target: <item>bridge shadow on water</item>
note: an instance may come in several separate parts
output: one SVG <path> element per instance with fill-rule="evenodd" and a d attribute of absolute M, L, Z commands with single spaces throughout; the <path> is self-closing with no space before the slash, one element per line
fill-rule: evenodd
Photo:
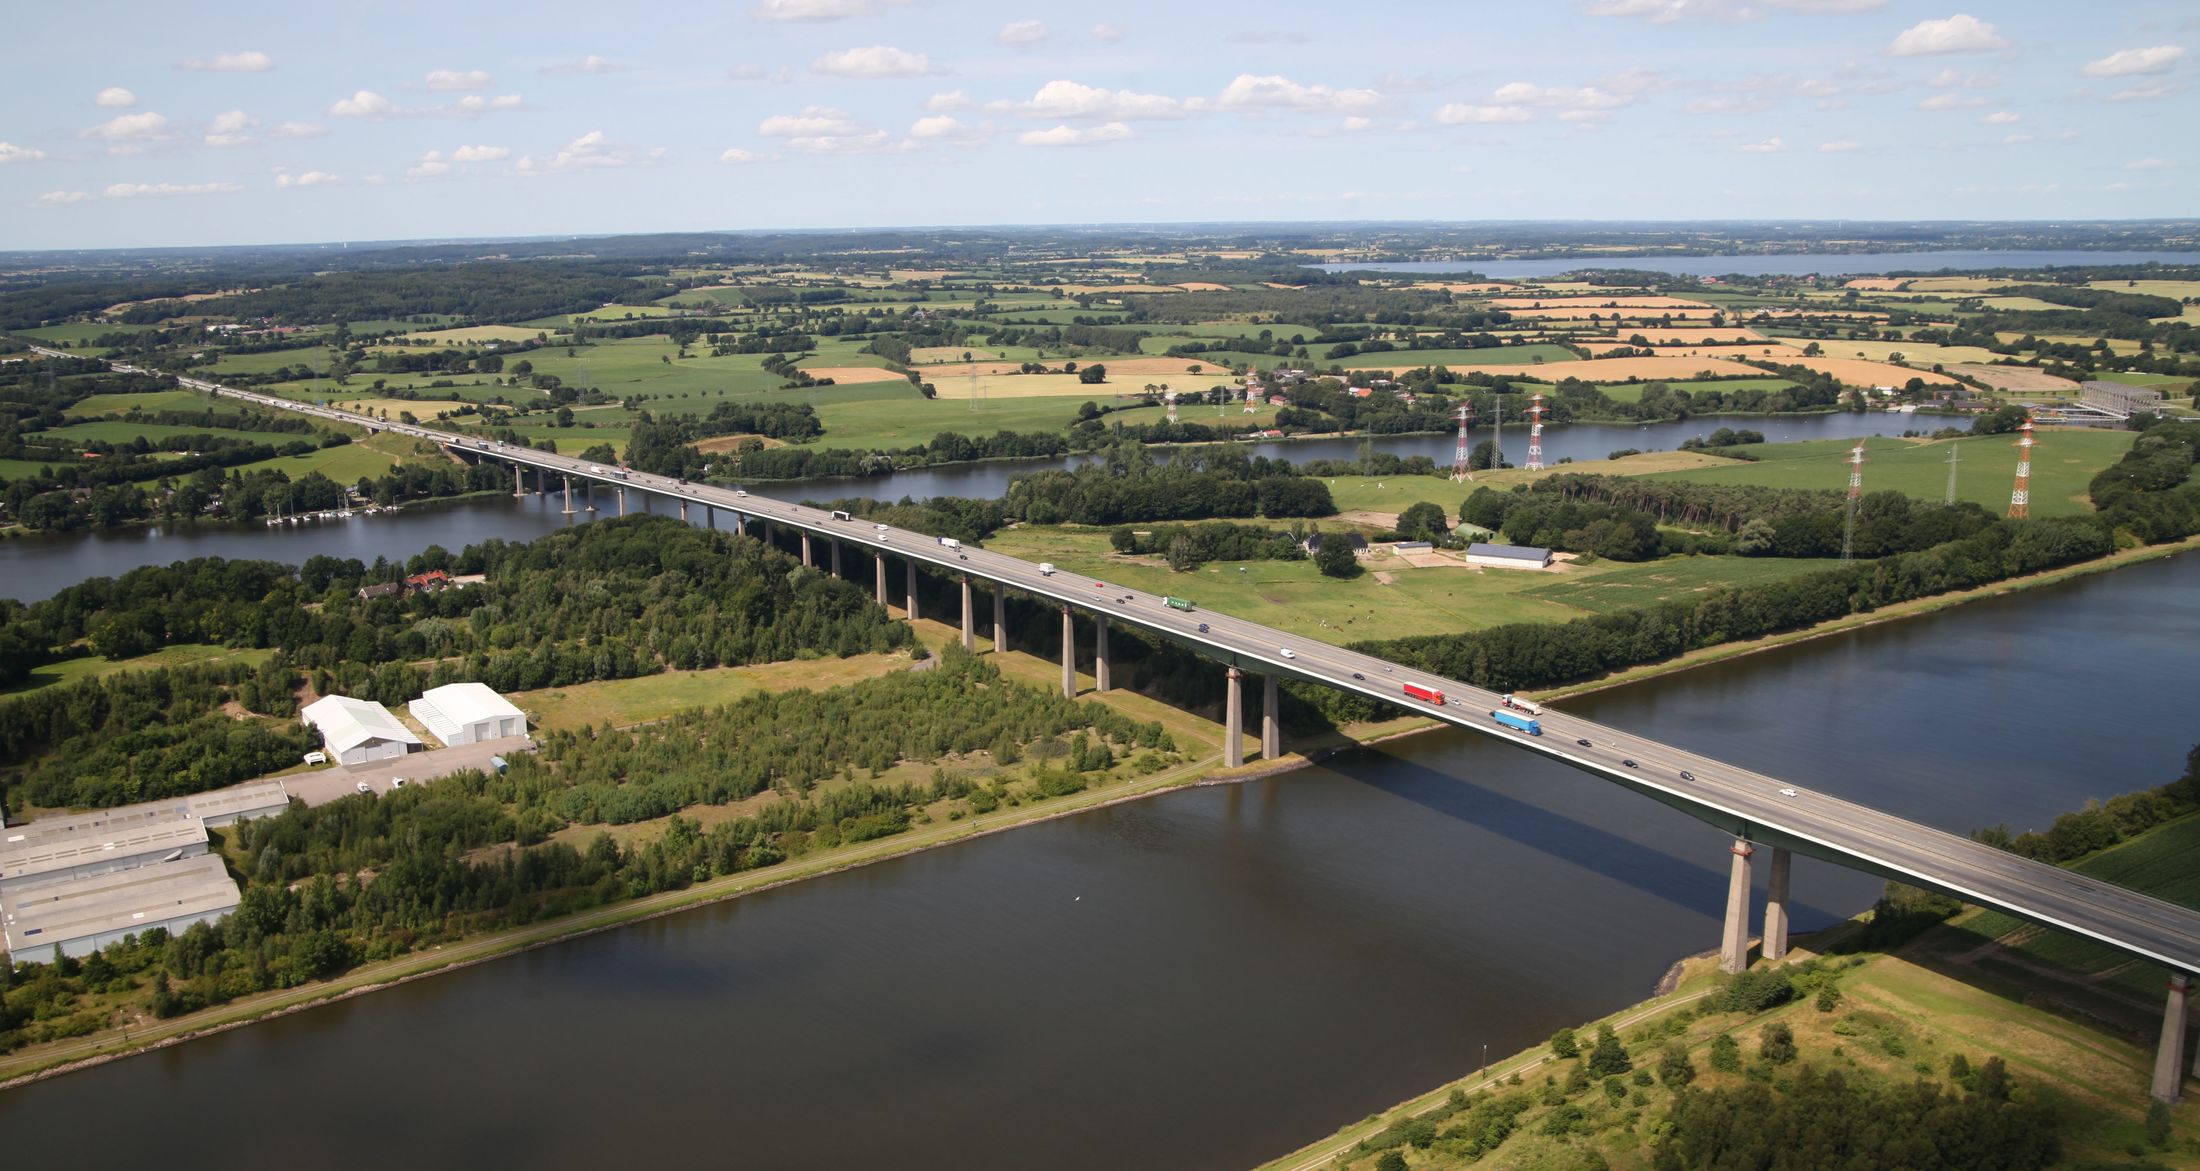
<path fill-rule="evenodd" d="M 1723 917 L 1729 874 L 1724 866 L 1713 868 L 1692 863 L 1658 848 L 1403 757 L 1392 755 L 1378 748 L 1357 751 L 1382 761 L 1382 767 L 1339 772 L 1358 782 L 1606 878 L 1610 878 L 1683 909 L 1719 920 Z M 1790 923 L 1837 923 L 1848 917 L 1794 900 L 1791 883 Z M 1767 850 L 1757 862 L 1753 879 L 1752 935 L 1760 928 Z M 1614 794 L 1642 803 L 1645 813 L 1687 817 L 1615 786 Z M 1730 840 L 1712 827 L 1695 822 L 1722 863 L 1727 855 L 1722 844 Z"/>

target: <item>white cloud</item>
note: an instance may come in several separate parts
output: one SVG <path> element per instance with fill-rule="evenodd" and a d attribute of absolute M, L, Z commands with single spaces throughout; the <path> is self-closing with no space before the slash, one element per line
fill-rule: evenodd
<path fill-rule="evenodd" d="M 925 109 L 936 112 L 945 112 L 966 109 L 974 105 L 971 100 L 961 89 L 934 94 L 927 100 Z"/>
<path fill-rule="evenodd" d="M 231 110 L 218 115 L 211 120 L 203 140 L 206 145 L 218 148 L 227 148 L 255 145 L 259 140 L 251 133 L 258 125 L 258 121 L 241 110 Z"/>
<path fill-rule="evenodd" d="M 2117 77 L 2144 74 L 2158 74 L 2168 72 L 2188 54 L 2183 46 L 2159 45 L 2152 47 L 2120 51 L 2086 64 L 2081 70 L 2082 75 L 2094 77 Z"/>
<path fill-rule="evenodd" d="M 1762 154 L 1777 153 L 1785 149 L 1783 141 L 1779 136 L 1774 136 L 1759 142 L 1741 144 L 1736 147 L 1737 151 L 1744 153 Z"/>
<path fill-rule="evenodd" d="M 2186 85 L 2177 81 L 2159 80 L 2137 84 L 2108 95 L 2105 100 L 2113 102 L 2142 101 L 2158 100 L 2174 96 L 2185 91 Z"/>
<path fill-rule="evenodd" d="M 1367 112 L 1379 109 L 1386 103 L 1381 94 L 1369 89 L 1336 90 L 1324 85 L 1305 85 L 1278 75 L 1257 75 L 1240 73 L 1214 100 L 1192 103 L 1197 108 L 1244 109 L 1298 109 L 1345 113 Z"/>
<path fill-rule="evenodd" d="M 1054 80 L 1041 87 L 1028 102 L 993 103 L 991 108 L 1035 117 L 1092 119 L 1118 121 L 1178 118 L 1185 116 L 1185 104 L 1167 96 L 1104 89 L 1066 80 Z"/>
<path fill-rule="evenodd" d="M 665 152 L 661 147 L 640 154 L 612 142 L 600 131 L 591 131 L 572 141 L 554 155 L 546 157 L 526 156 L 519 159 L 515 169 L 520 173 L 530 175 L 556 172 L 616 168 L 659 159 Z"/>
<path fill-rule="evenodd" d="M 1524 106 L 1501 106 L 1452 103 L 1443 106 L 1437 111 L 1436 120 L 1440 123 L 1449 125 L 1470 124 L 1505 124 L 1530 122 L 1535 118 L 1534 111 Z"/>
<path fill-rule="evenodd" d="M 1994 88 L 2000 84 L 2000 75 L 1990 72 L 1966 73 L 1953 68 L 1943 70 L 1927 81 L 1927 86 L 1935 88 Z"/>
<path fill-rule="evenodd" d="M 143 113 L 120 115 L 106 122 L 79 132 L 81 138 L 120 142 L 164 139 L 172 136 L 173 131 L 167 119 L 158 113 L 148 111 Z"/>
<path fill-rule="evenodd" d="M 1340 121 L 1339 129 L 1347 133 L 1358 133 L 1372 128 L 1373 122 L 1370 118 L 1359 116 L 1347 116 Z"/>
<path fill-rule="evenodd" d="M 1768 109 L 1774 104 L 1772 99 L 1761 94 L 1729 95 L 1697 99 L 1688 103 L 1683 109 L 1685 113 L 1707 115 L 1736 116 L 1758 114 Z"/>
<path fill-rule="evenodd" d="M 524 103 L 521 95 L 514 93 L 487 98 L 477 95 L 469 95 L 461 98 L 451 106 L 429 108 L 418 112 L 428 114 L 449 114 L 471 117 L 494 111 L 505 111 L 523 108 Z"/>
<path fill-rule="evenodd" d="M 23 147 L 4 141 L 0 141 L 0 165 L 38 161 L 46 157 L 43 151 L 33 148 Z"/>
<path fill-rule="evenodd" d="M 182 62 L 180 67 L 189 70 L 242 73 L 264 72 L 273 68 L 273 60 L 267 53 L 256 51 L 222 52 L 209 59 L 192 59 Z"/>
<path fill-rule="evenodd" d="M 42 194 L 34 200 L 35 205 L 50 207 L 82 202 L 93 198 L 89 193 L 81 191 L 54 190 Z"/>
<path fill-rule="evenodd" d="M 864 79 L 920 77 L 932 72 L 927 55 L 884 45 L 875 45 L 823 54 L 810 64 L 810 72 L 830 76 Z"/>
<path fill-rule="evenodd" d="M 1983 124 L 1992 125 L 2011 125 L 2022 121 L 2021 116 L 2013 112 L 2007 111 L 1998 111 L 1980 117 L 1978 121 Z"/>
<path fill-rule="evenodd" d="M 350 97 L 333 103 L 326 112 L 331 116 L 376 118 L 388 116 L 397 112 L 397 108 L 389 99 L 375 92 L 361 89 Z"/>
<path fill-rule="evenodd" d="M 278 175 L 276 181 L 278 188 L 302 188 L 336 184 L 343 181 L 339 175 L 324 171 L 313 170 L 295 174 L 284 173 Z"/>
<path fill-rule="evenodd" d="M 182 196 L 222 193 L 234 193 L 244 189 L 234 182 L 218 181 L 192 184 L 158 183 L 154 184 L 136 183 L 114 183 L 105 188 L 103 194 L 110 198 L 124 198 Z"/>
<path fill-rule="evenodd" d="M 964 136 L 968 129 L 956 118 L 946 115 L 934 115 L 919 119 L 910 126 L 909 135 L 914 140 L 935 140 Z"/>
<path fill-rule="evenodd" d="M 1861 144 L 1854 140 L 1845 139 L 1822 142 L 1818 148 L 1821 153 L 1842 153 L 1860 149 Z"/>
<path fill-rule="evenodd" d="M 1579 87 L 1543 86 L 1525 82 L 1513 82 L 1499 88 L 1490 97 L 1498 105 L 1531 105 L 1547 109 L 1605 111 L 1630 105 L 1635 100 L 1633 95 L 1612 92 L 1593 85 Z"/>
<path fill-rule="evenodd" d="M 512 151 L 507 147 L 483 145 L 462 145 L 453 151 L 451 157 L 454 162 L 463 163 L 471 163 L 497 161 L 510 157 Z"/>
<path fill-rule="evenodd" d="M 769 161 L 778 156 L 766 155 L 740 148 L 728 148 L 719 155 L 719 160 L 722 164 L 739 165 Z"/>
<path fill-rule="evenodd" d="M 876 0 L 760 0 L 752 14 L 755 19 L 769 21 L 817 22 L 838 20 L 869 15 L 877 11 L 882 5 Z M 899 3 L 903 0 L 885 0 L 886 3 Z"/>
<path fill-rule="evenodd" d="M 423 154 L 420 161 L 407 170 L 407 176 L 414 178 L 430 178 L 448 174 L 453 168 L 451 162 L 446 159 L 440 150 L 431 149 Z"/>
<path fill-rule="evenodd" d="M 117 85 L 100 90 L 94 97 L 94 104 L 102 108 L 121 109 L 135 106 L 138 100 L 135 94 L 129 89 Z"/>
<path fill-rule="evenodd" d="M 2178 165 L 2171 160 L 2160 157 L 2146 157 L 2126 163 L 2123 169 L 2129 171 L 2145 171 L 2169 169 Z"/>
<path fill-rule="evenodd" d="M 543 75 L 554 76 L 603 75 L 623 72 L 628 67 L 596 54 L 590 54 L 581 58 L 550 63 L 540 68 L 538 72 Z"/>
<path fill-rule="evenodd" d="M 1125 34 L 1125 29 L 1120 25 L 1109 23 L 1099 23 L 1091 27 L 1090 34 L 1093 39 L 1102 42 L 1113 42 L 1121 40 Z"/>
<path fill-rule="evenodd" d="M 1600 17 L 1641 18 L 1653 23 L 1672 23 L 1686 19 L 1713 19 L 1728 20 L 1747 19 L 1751 14 L 1749 9 L 1723 0 L 1586 0 L 1582 7 L 1585 15 Z"/>
<path fill-rule="evenodd" d="M 1052 147 L 1088 145 L 1125 140 L 1133 137 L 1132 131 L 1124 122 L 1116 121 L 1083 128 L 1061 125 L 1045 130 L 1026 131 L 1018 135 L 1017 143 L 1024 146 Z"/>
<path fill-rule="evenodd" d="M 1990 51 L 2006 47 L 2009 42 L 1990 24 L 1970 15 L 1959 13 L 1944 19 L 1922 21 L 1898 35 L 1888 48 L 1894 56 L 1909 56 Z"/>
<path fill-rule="evenodd" d="M 1884 6 L 1889 0 L 1763 0 L 1773 6 L 1802 12 L 1822 14 L 1850 14 L 1874 10 Z"/>
<path fill-rule="evenodd" d="M 995 38 L 998 43 L 1011 46 L 1025 46 L 1039 43 L 1046 39 L 1048 31 L 1043 21 L 1031 19 L 1010 22 L 1002 27 Z"/>
<path fill-rule="evenodd" d="M 299 139 L 319 137 L 327 134 L 327 128 L 321 124 L 295 121 L 284 121 L 270 133 L 270 137 L 281 139 Z"/>
<path fill-rule="evenodd" d="M 863 133 L 865 129 L 842 111 L 835 108 L 812 105 L 795 115 L 778 115 L 765 118 L 758 125 L 757 133 L 767 137 L 800 137 L 845 136 Z"/>
<path fill-rule="evenodd" d="M 1942 92 L 1925 98 L 1917 104 L 1917 108 L 1923 110 L 1947 110 L 1983 107 L 1986 103 L 1985 97 L 1969 96 L 1954 92 Z"/>
<path fill-rule="evenodd" d="M 484 70 L 477 69 L 471 70 L 436 69 L 426 75 L 425 84 L 428 89 L 441 92 L 479 90 L 488 88 L 492 83 L 491 75 Z"/>

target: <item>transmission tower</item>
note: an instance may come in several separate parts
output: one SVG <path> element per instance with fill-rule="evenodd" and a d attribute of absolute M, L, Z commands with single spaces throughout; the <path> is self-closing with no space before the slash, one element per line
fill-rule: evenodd
<path fill-rule="evenodd" d="M 1960 443 L 1951 443 L 1948 478 L 1944 496 L 1944 504 L 1953 505 L 1957 500 L 1958 471 L 1960 460 Z"/>
<path fill-rule="evenodd" d="M 1856 446 L 1851 450 L 1849 460 L 1851 468 L 1846 506 L 1842 558 L 1843 564 L 1848 564 L 1852 558 L 1854 532 L 1862 489 L 1863 474 L 1862 469 L 1865 459 L 1865 442 L 1861 438 Z"/>
<path fill-rule="evenodd" d="M 1455 463 L 1452 479 L 1456 482 L 1471 479 L 1470 421 L 1472 416 L 1471 402 L 1463 401 L 1455 413 L 1459 424 L 1455 452 Z"/>
<path fill-rule="evenodd" d="M 2018 452 L 2018 457 L 2011 500 L 2007 515 L 2011 518 L 2026 518 L 2029 514 L 2029 482 L 2032 452 L 2036 444 L 2033 424 L 2028 415 L 2018 429 L 2020 437 L 2015 446 Z"/>
<path fill-rule="evenodd" d="M 1177 393 L 1173 390 L 1164 390 L 1163 396 L 1166 406 L 1167 422 L 1172 425 L 1178 423 Z"/>
<path fill-rule="evenodd" d="M 1527 470 L 1540 470 L 1544 467 L 1541 440 L 1543 423 L 1542 418 L 1544 412 L 1543 401 L 1544 396 L 1539 392 L 1532 396 L 1531 405 L 1528 412 L 1531 420 L 1530 439 L 1526 466 Z"/>

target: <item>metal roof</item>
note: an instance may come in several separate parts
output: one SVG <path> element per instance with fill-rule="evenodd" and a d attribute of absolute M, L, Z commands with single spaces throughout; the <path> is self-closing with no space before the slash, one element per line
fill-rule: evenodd
<path fill-rule="evenodd" d="M 324 742 L 331 751 L 340 754 L 375 739 L 418 745 L 422 742 L 407 729 L 380 703 L 331 694 L 306 706 L 300 713 L 301 719 L 321 732 Z"/>
<path fill-rule="evenodd" d="M 524 713 L 487 685 L 477 682 L 462 682 L 429 689 L 408 706 L 411 713 L 435 734 L 447 742 L 463 727 L 484 721 L 505 718 L 524 718 Z"/>
<path fill-rule="evenodd" d="M 35 959 L 41 951 L 72 940 L 159 925 L 187 916 L 227 913 L 239 904 L 239 890 L 218 855 L 201 855 L 179 861 L 78 879 L 71 882 L 0 895 L 0 925 L 4 925 L 5 943 L 11 956 Z"/>
<path fill-rule="evenodd" d="M 109 826 L 73 834 L 33 835 L 31 826 L 8 829 L 0 843 L 0 883 L 11 884 L 55 874 L 109 859 L 125 859 L 206 845 L 208 839 L 203 821 L 197 818 L 148 818 L 140 816 Z"/>
<path fill-rule="evenodd" d="M 1543 548 L 1483 543 L 1474 543 L 1469 546 L 1468 555 L 1525 560 L 1548 561 L 1551 556 L 1550 550 Z"/>

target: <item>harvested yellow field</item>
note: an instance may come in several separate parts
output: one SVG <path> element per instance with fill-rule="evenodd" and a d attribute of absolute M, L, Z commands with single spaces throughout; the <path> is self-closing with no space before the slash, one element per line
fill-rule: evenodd
<path fill-rule="evenodd" d="M 829 378 L 839 385 L 881 382 L 894 382 L 905 381 L 904 376 L 884 368 L 864 366 L 830 366 L 826 367 L 802 367 L 813 378 Z"/>
<path fill-rule="evenodd" d="M 2070 380 L 2047 374 L 2032 367 L 1982 364 L 1960 364 L 1945 367 L 1950 373 L 1974 378 L 2000 390 L 2039 393 L 2065 393 L 2078 391 L 2078 384 Z"/>
<path fill-rule="evenodd" d="M 1717 346 L 1711 345 L 1654 345 L 1650 347 L 1657 356 L 1686 357 L 1748 357 L 1753 358 L 1784 357 L 1793 352 L 1775 341 L 1760 341 L 1738 345 Z"/>
<path fill-rule="evenodd" d="M 1616 318 L 1628 320 L 1669 317 L 1678 320 L 1706 320 L 1721 315 L 1721 311 L 1710 307 L 1694 308 L 1610 308 L 1585 304 L 1578 307 L 1554 307 L 1547 304 L 1539 308 L 1505 308 L 1505 312 L 1515 319 L 1548 320 L 1587 320 L 1593 316 L 1608 320 Z"/>
<path fill-rule="evenodd" d="M 353 411 L 373 414 L 377 418 L 385 416 L 391 420 L 397 420 L 402 412 L 409 412 L 419 419 L 433 419 L 439 411 L 455 410 L 470 404 L 455 400 L 421 400 L 382 398 L 360 398 L 332 401 L 330 405 Z"/>
<path fill-rule="evenodd" d="M 1906 281 L 1909 291 L 1952 294 L 1978 294 L 2020 283 L 2004 278 L 1958 277 L 1914 277 Z"/>
<path fill-rule="evenodd" d="M 1177 293 L 1185 291 L 1174 285 L 1162 285 L 1135 283 L 1119 284 L 1066 284 L 1048 287 L 1061 289 L 1066 295 L 1140 293 Z"/>
<path fill-rule="evenodd" d="M 1785 364 L 1800 365 L 1815 371 L 1831 374 L 1845 385 L 1869 389 L 1881 386 L 1903 387 L 1912 378 L 1920 379 L 1927 384 L 1955 384 L 1956 380 L 1946 374 L 1851 358 L 1807 357 L 1799 355 L 1779 359 Z"/>
<path fill-rule="evenodd" d="M 1434 282 L 1419 282 L 1410 287 L 1417 289 L 1438 290 L 1459 294 L 1502 292 L 1516 291 L 1522 286 L 1500 282 L 1458 283 Z"/>
<path fill-rule="evenodd" d="M 1303 285 L 1293 285 L 1274 282 L 1262 282 L 1263 286 L 1273 289 L 1286 290 L 1296 290 L 1308 287 Z"/>
<path fill-rule="evenodd" d="M 490 341 L 511 342 L 524 342 L 549 333 L 544 329 L 507 325 L 484 325 L 419 332 L 405 335 L 405 344 L 418 348 L 474 344 Z"/>
<path fill-rule="evenodd" d="M 1733 369 L 1733 363 L 1714 358 L 1654 357 L 1628 357 L 1564 361 L 1539 364 L 1507 364 L 1445 363 L 1448 369 L 1461 374 L 1481 372 L 1497 375 L 1525 376 L 1552 382 L 1571 377 L 1590 382 L 1623 382 L 1630 378 L 1649 379 L 1684 379 L 1698 377 L 1730 376 L 1746 372 Z M 1390 370 L 1413 369 L 1415 365 L 1401 365 Z"/>
<path fill-rule="evenodd" d="M 1078 359 L 1079 369 L 1092 365 L 1104 365 L 1112 381 L 1131 377 L 1227 376 L 1228 366 L 1211 360 L 1161 357 L 1136 357 L 1116 358 Z M 944 364 L 925 364 L 919 367 L 927 380 L 960 379 L 972 376 L 1000 376 L 1045 377 L 1050 375 L 1019 375 L 1020 362 L 994 361 Z M 1066 373 L 1060 360 L 1046 363 L 1050 372 Z M 958 357 L 962 351 L 954 351 Z"/>
<path fill-rule="evenodd" d="M 1753 329 L 1736 326 L 1645 326 L 1626 330 L 1623 334 L 1611 334 L 1581 339 L 1590 344 L 1601 342 L 1624 345 L 1628 338 L 1639 334 L 1655 345 L 1696 345 L 1764 341 L 1766 337 Z"/>
<path fill-rule="evenodd" d="M 1490 303 L 1495 307 L 1507 309 L 1524 308 L 1579 308 L 1606 311 L 1613 309 L 1709 309 L 1714 308 L 1705 302 L 1666 296 L 1649 296 L 1556 298 L 1523 296 L 1495 298 Z"/>
<path fill-rule="evenodd" d="M 1946 346 L 1899 341 L 1822 339 L 1816 342 L 1827 357 L 1860 358 L 1875 362 L 1895 362 L 1894 355 L 1902 355 L 1901 361 L 1909 365 L 1928 368 L 1935 364 L 1948 365 L 1959 363 L 1990 363 L 2003 356 L 1983 348 L 1972 346 Z M 1784 345 L 1799 350 L 1812 343 L 1807 339 L 1781 339 Z"/>
<path fill-rule="evenodd" d="M 1227 291 L 1229 286 L 1223 284 L 1211 282 L 1194 281 L 1179 283 L 1173 287 L 1181 290 L 1191 292 Z"/>
<path fill-rule="evenodd" d="M 955 274 L 950 270 L 890 269 L 888 274 L 891 279 L 898 282 L 915 281 L 930 281 L 943 279 Z"/>
<path fill-rule="evenodd" d="M 1843 287 L 1865 291 L 1893 292 L 1902 290 L 1908 281 L 1900 278 L 1857 278 L 1846 281 Z"/>
<path fill-rule="evenodd" d="M 751 441 L 759 442 L 766 448 L 773 448 L 783 446 L 783 441 L 775 438 L 750 434 L 730 434 L 708 437 L 695 442 L 693 446 L 699 451 L 707 454 L 734 450 Z"/>
<path fill-rule="evenodd" d="M 2200 281 L 2156 280 L 2141 279 L 2132 281 L 2096 281 L 2088 283 L 2090 288 L 2141 295 L 2161 296 L 2180 300 L 2200 296 Z"/>

